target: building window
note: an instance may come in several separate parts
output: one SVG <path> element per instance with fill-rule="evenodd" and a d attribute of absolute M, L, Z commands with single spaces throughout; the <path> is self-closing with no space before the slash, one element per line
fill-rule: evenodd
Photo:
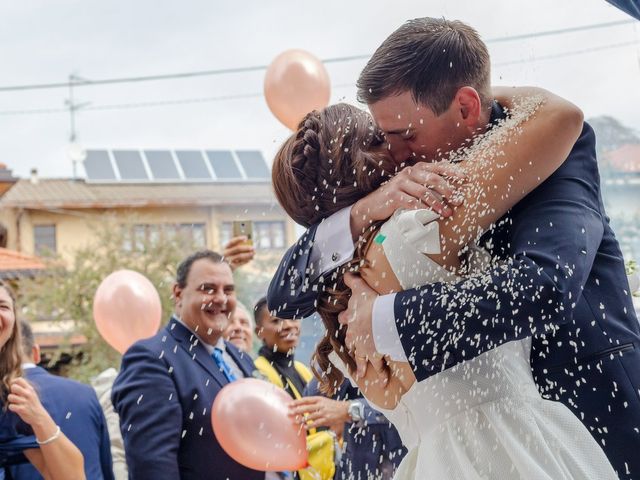
<path fill-rule="evenodd" d="M 221 249 L 223 249 L 232 238 L 232 222 L 222 222 L 220 230 L 220 241 Z"/>
<path fill-rule="evenodd" d="M 206 224 L 202 223 L 193 223 L 189 224 L 181 224 L 177 227 L 180 235 L 184 238 L 195 247 L 200 248 L 204 248 L 207 246 L 206 237 Z"/>
<path fill-rule="evenodd" d="M 34 249 L 36 255 L 56 253 L 56 225 L 36 225 L 34 228 Z"/>
<path fill-rule="evenodd" d="M 286 242 L 285 227 L 285 221 L 253 221 L 253 236 L 256 249 L 266 250 L 267 249 L 280 249 L 285 248 Z M 220 242 L 222 249 L 231 240 L 233 233 L 233 222 L 222 222 L 220 230 Z"/>
<path fill-rule="evenodd" d="M 142 250 L 147 239 L 147 229 L 149 225 L 138 224 L 133 226 L 133 243 L 134 249 L 138 250 Z"/>
<path fill-rule="evenodd" d="M 131 226 L 124 225 L 123 249 L 127 251 L 136 250 L 143 250 L 145 245 L 155 246 L 163 239 L 174 242 L 182 242 L 190 248 L 202 248 L 206 247 L 206 224 L 202 223 L 183 224 L 136 224 Z"/>
<path fill-rule="evenodd" d="M 281 249 L 285 247 L 285 222 L 281 221 L 261 221 L 257 222 L 254 222 L 254 236 L 257 249 Z"/>

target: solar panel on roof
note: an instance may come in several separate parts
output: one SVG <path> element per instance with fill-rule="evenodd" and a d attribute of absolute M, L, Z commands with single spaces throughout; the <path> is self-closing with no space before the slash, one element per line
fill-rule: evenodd
<path fill-rule="evenodd" d="M 87 155 L 83 163 L 88 180 L 116 180 L 116 176 L 109 157 L 108 151 L 104 150 L 88 150 Z"/>
<path fill-rule="evenodd" d="M 213 180 L 203 158 L 202 153 L 198 151 L 175 151 L 183 171 L 186 179 L 198 179 Z"/>
<path fill-rule="evenodd" d="M 246 174 L 247 178 L 267 179 L 270 178 L 270 171 L 262 154 L 260 151 L 236 151 L 236 154 Z"/>
<path fill-rule="evenodd" d="M 150 180 L 144 167 L 140 153 L 138 151 L 128 150 L 115 150 L 112 152 L 122 180 Z"/>
<path fill-rule="evenodd" d="M 255 180 L 266 181 L 270 180 L 270 169 L 262 153 L 257 150 L 209 150 L 205 152 L 196 150 L 182 150 L 173 152 L 168 150 L 130 150 L 88 150 L 84 165 L 88 181 L 108 182 L 129 181 L 162 181 L 177 182 L 186 180 L 197 181 Z"/>
<path fill-rule="evenodd" d="M 218 179 L 243 179 L 242 175 L 234 159 L 231 151 L 219 150 L 208 150 L 206 153 L 212 168 Z"/>
<path fill-rule="evenodd" d="M 170 151 L 159 151 L 145 150 L 145 156 L 153 177 L 154 179 L 163 180 L 180 180 L 180 176 L 172 155 Z"/>

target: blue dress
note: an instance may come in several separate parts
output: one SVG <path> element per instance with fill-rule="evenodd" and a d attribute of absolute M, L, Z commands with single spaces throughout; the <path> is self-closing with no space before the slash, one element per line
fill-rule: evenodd
<path fill-rule="evenodd" d="M 15 414 L 6 410 L 0 404 L 0 471 L 6 466 L 23 463 L 28 461 L 22 452 L 26 449 L 35 448 L 39 448 L 34 435 L 29 425 L 24 422 Z"/>

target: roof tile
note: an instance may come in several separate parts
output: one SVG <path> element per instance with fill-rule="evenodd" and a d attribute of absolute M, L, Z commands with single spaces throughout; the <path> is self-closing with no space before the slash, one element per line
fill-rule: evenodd
<path fill-rule="evenodd" d="M 248 181 L 196 183 L 191 182 L 171 183 L 88 183 L 83 180 L 61 179 L 41 179 L 35 183 L 28 179 L 20 179 L 0 200 L 0 207 L 45 208 L 105 208 L 128 207 L 173 206 L 249 205 L 262 204 L 270 205 L 276 202 L 270 183 L 266 181 L 252 182 Z"/>

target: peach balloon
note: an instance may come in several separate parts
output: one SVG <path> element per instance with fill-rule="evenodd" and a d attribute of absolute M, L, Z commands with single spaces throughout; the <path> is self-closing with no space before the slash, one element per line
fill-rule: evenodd
<path fill-rule="evenodd" d="M 157 333 L 160 325 L 162 312 L 160 299 L 157 291 L 151 282 L 144 276 L 137 272 L 129 270 L 118 270 L 105 277 L 99 286 L 94 297 L 93 308 L 93 315 L 98 331 L 105 341 L 120 353 L 124 353 L 132 344 L 141 339 L 150 337 Z"/>
<path fill-rule="evenodd" d="M 306 114 L 315 109 L 322 109 L 328 105 L 330 98 L 330 82 L 328 74 L 322 62 L 310 53 L 302 50 L 288 50 L 277 56 L 271 63 L 266 72 L 264 82 L 264 93 L 266 101 L 271 111 L 277 119 L 290 129 L 295 130 L 300 122 Z"/>
<path fill-rule="evenodd" d="M 306 444 L 306 431 L 289 416 L 288 406 L 293 400 L 283 389 L 263 380 L 246 378 L 235 381 L 224 387 L 216 397 L 212 409 L 211 417 L 213 429 L 218 441 L 227 454 L 239 463 L 249 468 L 262 471 L 291 471 L 306 468 L 308 456 Z"/>

